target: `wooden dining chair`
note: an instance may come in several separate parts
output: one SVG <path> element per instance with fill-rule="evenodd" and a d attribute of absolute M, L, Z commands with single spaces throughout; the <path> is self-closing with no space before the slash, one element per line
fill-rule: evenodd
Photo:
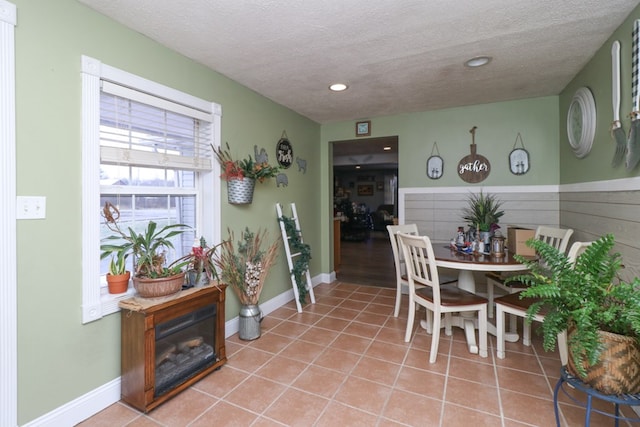
<path fill-rule="evenodd" d="M 404 256 L 398 242 L 398 233 L 402 233 L 414 235 L 418 235 L 418 229 L 416 224 L 405 224 L 401 225 L 387 225 L 386 227 L 388 232 L 393 254 L 396 277 L 396 296 L 394 312 L 394 317 L 398 317 L 400 310 L 402 294 L 402 289 L 403 285 L 408 287 L 408 281 L 406 273 L 406 268 Z"/>
<path fill-rule="evenodd" d="M 478 312 L 479 346 L 479 355 L 487 358 L 487 299 L 451 285 L 441 285 L 432 245 L 430 239 L 426 236 L 417 236 L 404 233 L 398 233 L 398 237 L 406 262 L 406 266 L 409 289 L 409 312 L 405 337 L 405 343 L 410 341 L 415 318 L 416 304 L 425 307 L 427 324 L 431 324 L 432 336 L 429 363 L 435 363 L 437 355 L 442 318 L 442 315 L 457 312 Z"/>
<path fill-rule="evenodd" d="M 493 318 L 494 308 L 495 290 L 496 286 L 509 294 L 519 292 L 527 286 L 519 282 L 514 282 L 504 283 L 508 275 L 494 272 L 486 273 L 487 295 L 489 302 L 489 309 L 488 314 L 489 318 Z M 535 233 L 534 238 L 545 242 L 556 248 L 563 253 L 565 252 L 570 238 L 573 233 L 573 229 L 564 229 L 545 226 L 538 226 Z M 516 318 L 512 317 L 510 321 L 510 328 L 511 332 L 516 332 Z"/>
<path fill-rule="evenodd" d="M 505 359 L 505 314 L 526 318 L 528 308 L 534 303 L 541 300 L 537 298 L 520 298 L 519 292 L 508 294 L 495 299 L 496 315 L 497 345 L 497 357 L 501 359 Z M 571 263 L 575 263 L 577 258 L 592 242 L 575 242 L 572 245 L 567 256 Z M 558 334 L 558 348 L 562 365 L 567 365 L 568 357 L 566 331 Z M 523 323 L 523 332 L 522 341 L 525 346 L 531 346 L 531 324 L 525 320 Z M 534 321 L 543 322 L 546 314 L 544 307 L 533 318 Z"/>

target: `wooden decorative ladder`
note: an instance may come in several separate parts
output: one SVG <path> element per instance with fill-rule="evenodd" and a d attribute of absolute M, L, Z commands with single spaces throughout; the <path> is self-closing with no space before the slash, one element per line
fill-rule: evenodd
<path fill-rule="evenodd" d="M 302 313 L 302 306 L 299 300 L 299 295 L 298 284 L 293 273 L 293 261 L 296 257 L 301 256 L 299 252 L 291 254 L 290 242 L 291 236 L 287 235 L 287 231 L 284 222 L 280 219 L 283 217 L 282 208 L 279 202 L 276 205 L 277 217 L 280 227 L 283 239 L 289 269 L 295 300 L 298 312 Z M 291 218 L 295 224 L 296 233 L 298 233 L 301 242 L 303 242 L 301 230 L 295 203 L 291 203 Z M 307 290 L 312 304 L 315 304 L 315 297 L 308 268 L 305 273 L 306 282 L 305 287 Z"/>

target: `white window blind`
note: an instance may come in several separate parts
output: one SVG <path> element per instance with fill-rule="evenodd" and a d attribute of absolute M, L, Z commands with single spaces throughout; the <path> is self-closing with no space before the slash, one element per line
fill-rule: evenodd
<path fill-rule="evenodd" d="M 103 81 L 100 99 L 101 118 L 100 135 L 100 151 L 101 163 L 134 166 L 171 168 L 196 171 L 207 171 L 212 169 L 212 150 L 210 145 L 213 115 L 202 111 L 105 81 Z"/>

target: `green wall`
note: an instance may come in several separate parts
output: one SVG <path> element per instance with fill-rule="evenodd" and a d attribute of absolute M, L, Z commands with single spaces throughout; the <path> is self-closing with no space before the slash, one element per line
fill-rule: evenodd
<path fill-rule="evenodd" d="M 472 185 L 478 187 L 487 186 L 532 185 L 558 184 L 559 176 L 558 131 L 558 97 L 545 97 L 391 116 L 371 118 L 373 137 L 397 135 L 399 140 L 399 154 L 398 175 L 400 188 L 463 186 L 470 185 L 458 177 L 457 170 L 458 161 L 470 153 L 471 135 L 469 131 L 473 126 L 477 126 L 475 141 L 478 153 L 486 157 L 491 165 L 491 173 L 483 182 Z M 331 141 L 354 139 L 355 120 L 330 124 L 322 126 L 322 153 L 328 162 L 331 157 Z M 518 133 L 522 136 L 525 147 L 530 155 L 530 170 L 527 174 L 516 176 L 509 171 L 508 156 L 513 147 Z M 444 174 L 439 180 L 431 180 L 426 175 L 426 162 L 432 151 L 434 142 L 437 142 L 438 150 L 444 161 Z M 323 226 L 330 223 L 332 212 L 331 195 L 332 170 L 328 168 L 322 183 L 323 222 Z M 328 232 L 322 234 L 323 245 L 329 245 L 330 237 Z M 330 267 L 323 264 L 323 272 Z"/>
<path fill-rule="evenodd" d="M 631 36 L 634 19 L 640 19 L 640 6 L 638 6 L 566 87 L 559 96 L 560 122 L 559 136 L 560 158 L 560 182 L 564 184 L 633 177 L 638 175 L 640 166 L 628 172 L 623 164 L 614 169 L 611 164 L 616 148 L 610 133 L 611 124 L 613 120 L 612 99 L 611 44 L 618 39 L 621 45 L 621 99 L 620 116 L 625 132 L 629 130 L 632 101 L 631 97 L 632 47 Z M 569 106 L 575 91 L 582 86 L 589 87 L 594 95 L 597 114 L 596 133 L 591 152 L 581 160 L 575 157 L 568 141 L 566 126 L 566 117 Z"/>
<path fill-rule="evenodd" d="M 288 170 L 289 187 L 276 188 L 275 182 L 259 184 L 252 205 L 243 207 L 229 205 L 223 188 L 222 219 L 223 237 L 227 227 L 238 231 L 248 224 L 253 228 L 266 227 L 273 239 L 279 236 L 274 203 L 296 202 L 305 232 L 305 241 L 311 244 L 315 256 L 311 265 L 312 275 L 320 274 L 320 231 L 311 225 L 320 222 L 318 198 L 313 197 L 320 174 L 319 164 L 310 160 L 320 158 L 319 125 L 192 61 L 102 16 L 74 0 L 11 0 L 17 5 L 16 48 L 17 141 L 17 195 L 47 196 L 47 217 L 43 220 L 17 222 L 18 358 L 18 422 L 23 425 L 107 383 L 120 376 L 119 313 L 89 324 L 81 324 L 81 110 L 80 56 L 88 55 L 110 65 L 220 104 L 223 108 L 222 141 L 228 141 L 238 155 L 252 154 L 254 145 L 266 148 L 274 161 L 276 142 L 285 130 L 293 146 L 295 155 L 308 160 L 307 174 L 300 173 L 295 166 Z M 277 264 L 266 282 L 262 301 L 291 289 L 282 248 Z M 227 318 L 236 317 L 239 306 L 235 297 L 228 294 Z"/>

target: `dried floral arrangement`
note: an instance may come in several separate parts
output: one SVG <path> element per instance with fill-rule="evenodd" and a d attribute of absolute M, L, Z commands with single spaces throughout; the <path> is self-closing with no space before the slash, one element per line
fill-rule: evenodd
<path fill-rule="evenodd" d="M 227 141 L 225 149 L 211 145 L 215 155 L 222 169 L 221 178 L 225 180 L 251 178 L 263 182 L 267 179 L 276 177 L 280 170 L 278 166 L 273 166 L 266 162 L 257 162 L 249 155 L 246 159 L 234 160 L 231 154 L 229 145 Z"/>
<path fill-rule="evenodd" d="M 259 230 L 255 234 L 245 227 L 236 246 L 234 242 L 235 238 L 233 232 L 229 230 L 229 239 L 222 243 L 219 251 L 214 256 L 214 262 L 218 268 L 220 280 L 231 287 L 243 305 L 257 305 L 267 275 L 276 258 L 278 245 L 278 239 L 265 249 L 260 248 L 266 243 L 267 235 L 266 230 Z"/>

